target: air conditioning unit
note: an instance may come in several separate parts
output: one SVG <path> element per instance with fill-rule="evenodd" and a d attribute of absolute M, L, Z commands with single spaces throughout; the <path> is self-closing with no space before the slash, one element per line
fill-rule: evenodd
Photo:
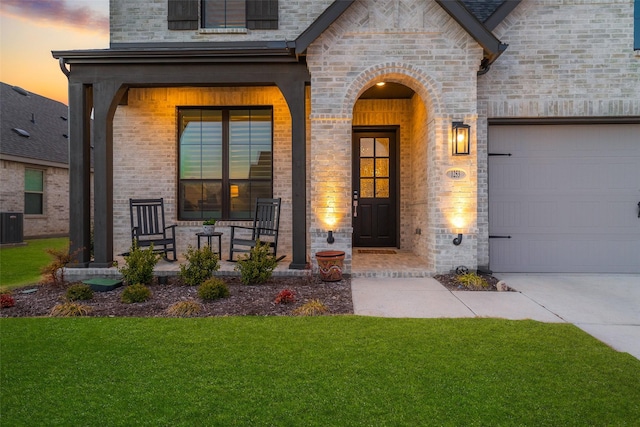
<path fill-rule="evenodd" d="M 2 212 L 0 215 L 0 244 L 11 243 L 23 243 L 23 213 Z"/>

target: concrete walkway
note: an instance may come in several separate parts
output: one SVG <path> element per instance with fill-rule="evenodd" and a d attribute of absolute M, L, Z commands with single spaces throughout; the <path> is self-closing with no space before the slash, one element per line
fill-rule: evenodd
<path fill-rule="evenodd" d="M 495 274 L 518 292 L 451 292 L 433 278 L 373 278 L 357 277 L 352 279 L 352 293 L 355 314 L 384 317 L 436 318 L 492 317 L 516 320 L 529 319 L 545 322 L 572 323 L 617 350 L 627 352 L 640 360 L 640 275 L 548 274 Z"/>

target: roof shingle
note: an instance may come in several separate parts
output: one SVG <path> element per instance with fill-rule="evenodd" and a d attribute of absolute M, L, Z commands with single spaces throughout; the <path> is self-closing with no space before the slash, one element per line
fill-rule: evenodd
<path fill-rule="evenodd" d="M 4 83 L 0 83 L 0 153 L 7 155 L 37 160 L 68 164 L 69 155 L 68 134 L 68 107 L 61 103 Z M 12 129 L 21 129 L 29 133 L 28 137 L 22 136 Z"/>

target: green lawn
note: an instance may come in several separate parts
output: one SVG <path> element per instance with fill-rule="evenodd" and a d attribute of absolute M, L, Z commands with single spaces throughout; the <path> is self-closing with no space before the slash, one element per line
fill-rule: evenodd
<path fill-rule="evenodd" d="M 8 247 L 0 249 L 0 286 L 10 288 L 40 282 L 40 269 L 51 262 L 52 258 L 45 250 L 49 248 L 62 249 L 68 246 L 68 238 L 51 238 L 49 239 L 43 239 L 27 240 L 27 245 L 23 246 Z"/>
<path fill-rule="evenodd" d="M 618 353 L 571 325 L 489 319 L 386 319 L 348 316 L 309 318 L 273 317 L 240 317 L 196 319 L 136 318 L 39 318 L 1 319 L 1 425 L 164 426 L 314 426 L 525 425 L 536 426 L 637 425 L 640 418 L 640 361 L 624 353 Z"/>

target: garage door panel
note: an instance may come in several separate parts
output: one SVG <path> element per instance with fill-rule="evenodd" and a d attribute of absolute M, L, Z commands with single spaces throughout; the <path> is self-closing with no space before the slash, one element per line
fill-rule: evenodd
<path fill-rule="evenodd" d="M 494 239 L 490 240 L 491 262 L 491 270 L 505 272 L 603 272 L 602 264 L 606 264 L 611 272 L 626 273 L 638 272 L 638 265 L 640 265 L 640 242 L 624 236 L 604 239 L 581 239 L 569 234 L 559 236 L 555 235 L 534 234 L 514 236 L 510 239 Z"/>
<path fill-rule="evenodd" d="M 489 157 L 489 234 L 493 236 L 510 236 L 510 239 L 490 239 L 490 267 L 495 271 L 543 272 L 640 272 L 640 222 L 637 204 L 640 200 L 640 125 L 558 125 L 554 126 L 492 126 L 489 130 L 489 153 L 511 153 L 511 157 L 503 156 Z"/>

